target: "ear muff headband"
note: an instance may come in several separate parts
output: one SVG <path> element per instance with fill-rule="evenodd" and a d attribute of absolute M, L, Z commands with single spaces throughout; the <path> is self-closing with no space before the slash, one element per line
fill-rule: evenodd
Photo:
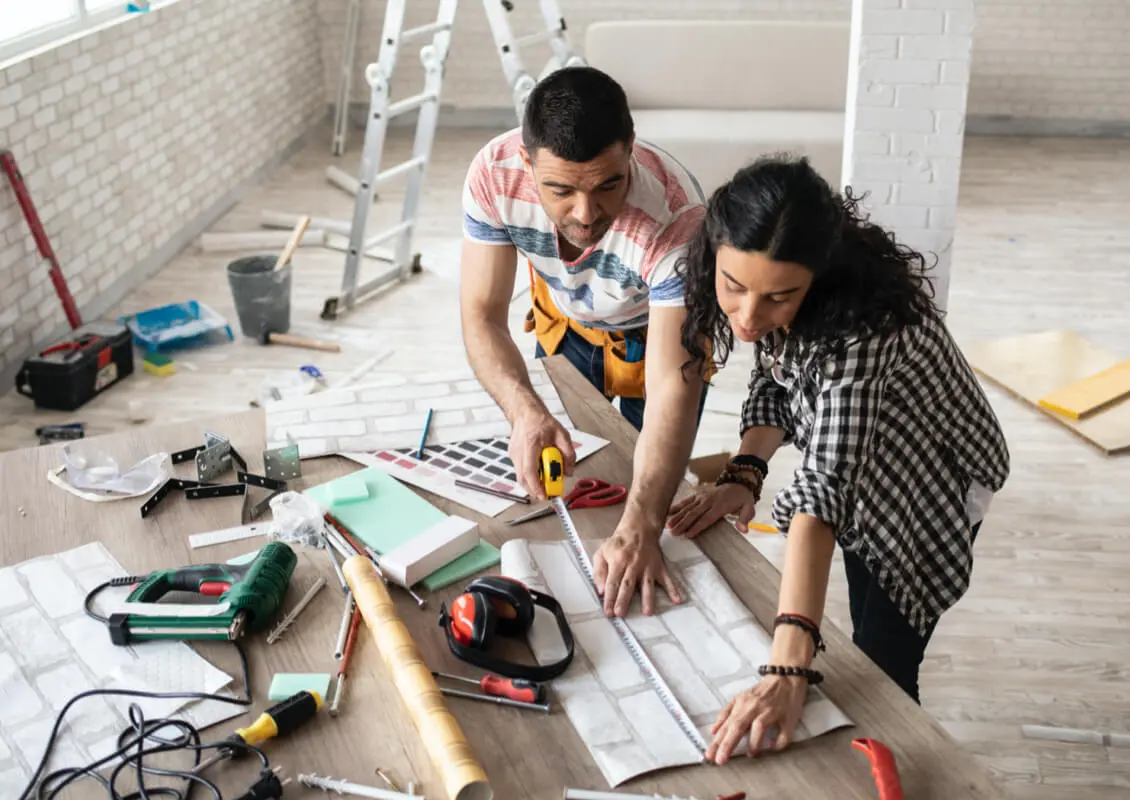
<path fill-rule="evenodd" d="M 573 637 L 563 610 L 555 598 L 525 587 L 516 581 L 503 578 L 504 583 L 475 586 L 482 581 L 493 581 L 493 577 L 472 581 L 464 592 L 453 604 L 453 614 L 449 615 L 445 606 L 441 607 L 440 625 L 444 630 L 449 647 L 456 657 L 494 673 L 511 678 L 518 678 L 539 682 L 548 681 L 563 674 L 573 659 L 575 646 Z M 512 626 L 499 626 L 497 632 L 502 635 L 522 635 L 528 631 L 534 619 L 534 606 L 542 606 L 554 614 L 567 652 L 565 657 L 555 663 L 544 665 L 530 665 L 513 662 L 490 655 L 487 649 L 498 616 L 490 606 L 491 597 L 496 599 L 513 600 L 518 617 L 508 621 Z M 469 606 L 474 607 L 474 619 L 466 620 L 466 612 Z M 511 628 L 515 633 L 504 634 L 503 627 Z M 516 592 L 518 597 L 499 597 Z M 459 640 L 469 639 L 468 643 Z"/>

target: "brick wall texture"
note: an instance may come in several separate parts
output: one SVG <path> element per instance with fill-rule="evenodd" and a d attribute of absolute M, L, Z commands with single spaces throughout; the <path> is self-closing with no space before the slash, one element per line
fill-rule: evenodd
<path fill-rule="evenodd" d="M 954 237 L 972 43 L 974 0 L 857 0 L 853 10 L 853 28 L 860 36 L 853 42 L 849 70 L 843 181 L 865 197 L 864 204 L 873 221 L 895 231 L 900 241 L 926 254 L 934 267 L 936 296 L 944 303 L 948 292 L 951 251 Z"/>
<path fill-rule="evenodd" d="M 186 224 L 275 157 L 326 110 L 317 15 L 308 0 L 187 0 L 135 17 L 0 69 L 0 146 L 12 149 L 80 309 L 105 294 L 109 286 L 169 242 Z M 67 322 L 7 181 L 0 180 L 0 374 Z"/>
<path fill-rule="evenodd" d="M 1130 3 L 1120 0 L 977 0 L 969 106 L 969 114 L 1014 116 L 1024 118 L 1130 121 Z M 559 0 L 575 46 L 582 46 L 586 25 L 598 20 L 645 18 L 714 18 L 737 15 L 743 18 L 848 20 L 852 0 L 589 0 Z M 511 105 L 482 5 L 478 0 L 460 2 L 443 100 L 459 108 L 505 108 Z M 348 0 L 318 0 L 328 102 L 335 97 Z M 368 89 L 363 77 L 364 64 L 377 59 L 385 0 L 362 0 L 362 22 L 352 88 L 353 100 L 366 102 Z M 415 93 L 423 83 L 416 42 L 402 50 L 394 99 Z M 518 36 L 541 29 L 537 0 L 515 0 L 511 25 Z M 409 0 L 408 25 L 422 24 L 435 16 L 436 0 Z M 545 64 L 549 47 L 539 44 L 522 50 L 527 69 L 536 76 Z M 910 1 L 908 5 L 930 6 L 933 0 Z"/>

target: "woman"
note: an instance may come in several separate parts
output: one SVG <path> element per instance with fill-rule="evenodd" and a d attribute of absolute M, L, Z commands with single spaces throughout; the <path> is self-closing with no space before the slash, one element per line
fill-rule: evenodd
<path fill-rule="evenodd" d="M 717 719 L 707 757 L 723 764 L 744 734 L 750 734 L 751 756 L 765 745 L 779 750 L 788 744 L 800 715 L 808 684 L 822 679 L 811 663 L 823 644 L 819 633 L 834 548 L 841 545 L 847 575 L 854 642 L 918 703 L 918 670 L 937 619 L 967 590 L 972 566 L 972 545 L 991 496 L 1002 487 L 1009 470 L 1009 453 L 997 420 L 973 374 L 945 327 L 925 276 L 925 259 L 861 216 L 854 198 L 838 196 L 804 159 L 764 158 L 740 171 L 712 195 L 704 221 L 679 271 L 686 283 L 688 315 L 682 342 L 699 366 L 706 357 L 703 345 L 708 339 L 721 366 L 737 339 L 755 344 L 757 360 L 742 415 L 740 448 L 714 485 L 706 485 L 671 509 L 668 524 L 674 534 L 692 536 L 729 514 L 737 514 L 741 531 L 752 517 L 772 455 L 783 444 L 796 444 L 803 457 L 790 482 L 775 498 L 771 513 L 787 544 L 770 660 L 757 686 L 733 698 Z"/>

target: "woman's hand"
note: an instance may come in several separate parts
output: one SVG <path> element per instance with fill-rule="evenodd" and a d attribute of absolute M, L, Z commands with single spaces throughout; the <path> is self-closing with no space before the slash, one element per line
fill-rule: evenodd
<path fill-rule="evenodd" d="M 776 731 L 770 746 L 772 750 L 780 751 L 787 747 L 791 740 L 804 707 L 808 684 L 806 677 L 788 677 L 767 675 L 754 687 L 735 696 L 721 712 L 711 730 L 713 738 L 706 751 L 706 758 L 720 765 L 725 764 L 743 736 L 749 734 L 748 752 L 751 757 L 757 755 L 768 733 Z"/>
<path fill-rule="evenodd" d="M 725 516 L 731 514 L 738 514 L 737 530 L 744 533 L 754 514 L 756 500 L 752 492 L 743 485 L 731 483 L 721 485 L 705 484 L 698 487 L 693 494 L 672 506 L 668 516 L 667 526 L 673 535 L 685 535 L 689 538 L 693 538 Z"/>

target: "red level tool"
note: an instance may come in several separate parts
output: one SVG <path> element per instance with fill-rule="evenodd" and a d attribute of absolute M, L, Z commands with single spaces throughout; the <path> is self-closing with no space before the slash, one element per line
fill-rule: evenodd
<path fill-rule="evenodd" d="M 9 150 L 0 150 L 0 163 L 13 189 L 41 256 L 50 262 L 49 275 L 62 305 L 71 328 L 76 329 L 82 325 L 82 320 L 58 262 L 20 172 L 13 153 Z"/>

